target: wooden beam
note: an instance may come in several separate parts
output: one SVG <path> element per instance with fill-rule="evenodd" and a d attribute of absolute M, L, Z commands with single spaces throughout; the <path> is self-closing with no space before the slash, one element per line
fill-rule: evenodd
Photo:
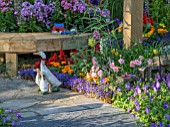
<path fill-rule="evenodd" d="M 16 76 L 18 72 L 18 55 L 15 53 L 5 53 L 6 64 L 6 68 L 10 76 Z"/>
<path fill-rule="evenodd" d="M 124 4 L 123 19 L 123 38 L 126 48 L 129 48 L 130 47 L 137 41 L 142 37 L 143 27 L 143 8 L 144 0 L 124 0 Z"/>

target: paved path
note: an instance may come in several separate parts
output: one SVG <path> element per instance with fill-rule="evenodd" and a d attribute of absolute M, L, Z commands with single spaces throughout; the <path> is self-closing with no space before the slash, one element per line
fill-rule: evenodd
<path fill-rule="evenodd" d="M 14 79 L 11 81 L 7 79 L 5 80 L 0 77 L 0 101 L 1 99 L 0 107 L 8 109 L 13 109 L 21 113 L 23 122 L 23 127 L 135 127 L 135 121 L 130 115 L 125 113 L 121 110 L 117 108 L 113 108 L 108 104 L 98 100 L 92 98 L 88 98 L 75 92 L 70 91 L 66 89 L 63 89 L 59 92 L 46 95 L 42 95 L 37 92 L 37 87 L 34 82 Z"/>

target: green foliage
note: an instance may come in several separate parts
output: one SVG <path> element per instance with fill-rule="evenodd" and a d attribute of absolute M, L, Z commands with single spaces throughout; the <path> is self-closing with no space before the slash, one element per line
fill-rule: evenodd
<path fill-rule="evenodd" d="M 17 28 L 16 21 L 15 23 L 16 19 L 12 11 L 8 9 L 5 13 L 2 13 L 2 11 L 0 11 L 0 32 L 5 32 L 3 31 L 8 32 L 15 32 L 15 31 Z"/>
<path fill-rule="evenodd" d="M 112 19 L 117 18 L 121 19 L 122 21 L 123 17 L 123 4 L 124 0 L 108 0 L 108 3 L 109 7 L 108 7 L 111 12 L 111 17 Z"/>
<path fill-rule="evenodd" d="M 164 0 L 152 0 L 151 4 L 150 2 L 150 6 L 151 6 L 149 10 L 152 15 L 153 18 L 156 23 L 163 23 L 169 27 L 170 27 L 170 2 L 168 2 Z M 149 0 L 145 0 L 147 1 Z"/>

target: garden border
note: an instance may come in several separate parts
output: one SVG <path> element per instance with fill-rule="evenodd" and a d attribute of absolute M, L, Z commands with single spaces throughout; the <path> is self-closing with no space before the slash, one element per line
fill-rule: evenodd
<path fill-rule="evenodd" d="M 24 54 L 33 53 L 39 51 L 50 52 L 55 51 L 59 51 L 60 49 L 64 50 L 68 50 L 82 47 L 83 46 L 87 45 L 90 34 L 88 33 L 77 35 L 61 35 L 53 34 L 45 32 L 46 33 L 1 33 L 0 36 L 0 53 L 5 54 L 6 68 L 7 66 L 8 73 L 12 76 L 16 76 L 18 71 L 18 54 Z"/>

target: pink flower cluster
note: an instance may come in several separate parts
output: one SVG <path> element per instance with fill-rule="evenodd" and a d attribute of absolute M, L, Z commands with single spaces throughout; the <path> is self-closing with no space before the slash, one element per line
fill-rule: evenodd
<path fill-rule="evenodd" d="M 99 70 L 99 66 L 97 64 L 97 58 L 95 57 L 93 57 L 92 60 L 93 65 L 90 71 L 91 75 L 93 78 L 98 77 L 98 76 L 102 78 L 103 76 L 103 71 L 101 70 Z"/>
<path fill-rule="evenodd" d="M 141 66 L 142 62 L 143 61 L 136 59 L 138 60 L 134 60 L 130 62 L 130 67 L 135 67 L 135 64 L 137 66 Z"/>
<path fill-rule="evenodd" d="M 3 0 L 0 0 L 0 9 L 2 13 L 5 13 L 9 8 L 12 12 L 13 10 L 13 8 L 10 8 L 10 5 L 12 5 L 12 0 L 7 1 Z"/>
<path fill-rule="evenodd" d="M 110 68 L 115 72 L 119 72 L 119 68 L 116 66 L 115 65 L 113 61 L 111 61 L 110 64 Z"/>

